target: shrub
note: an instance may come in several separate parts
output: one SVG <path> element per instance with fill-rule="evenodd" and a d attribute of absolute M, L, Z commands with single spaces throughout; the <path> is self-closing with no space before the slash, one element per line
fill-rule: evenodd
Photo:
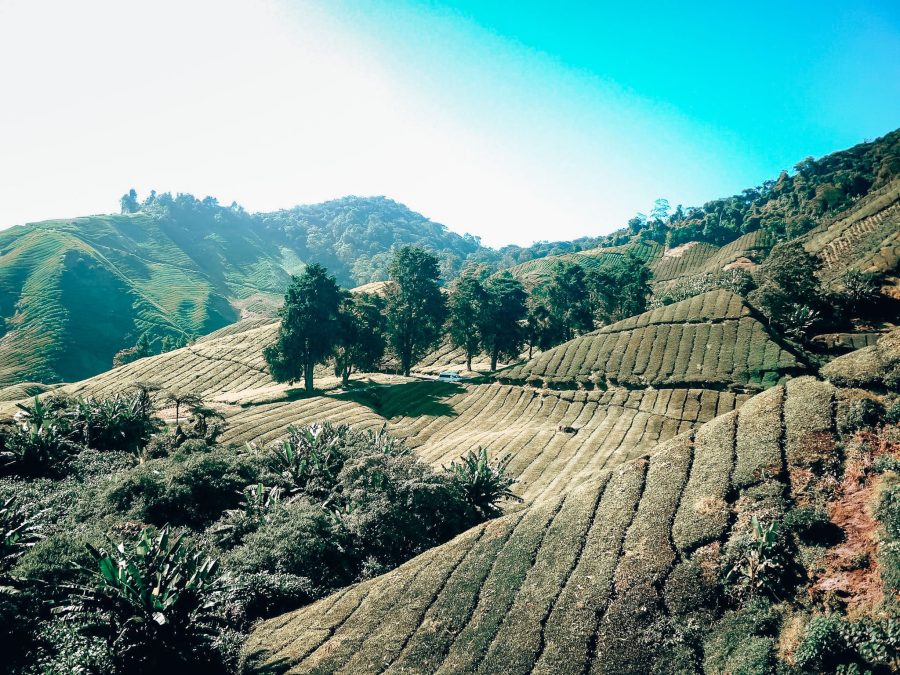
<path fill-rule="evenodd" d="M 289 611 L 316 598 L 316 591 L 308 577 L 282 573 L 257 572 L 239 574 L 230 586 L 225 601 L 225 614 L 231 623 L 241 628 L 246 628 L 255 620 L 269 617 Z"/>
<path fill-rule="evenodd" d="M 510 488 L 517 481 L 506 473 L 507 467 L 512 458 L 511 454 L 493 461 L 489 459 L 486 448 L 480 448 L 461 457 L 459 462 L 454 461 L 446 470 L 449 475 L 452 488 L 463 502 L 469 505 L 481 519 L 493 518 L 503 512 L 497 504 L 505 498 L 521 502 L 521 498 L 511 492 Z"/>
<path fill-rule="evenodd" d="M 816 616 L 809 623 L 799 646 L 795 653 L 795 664 L 801 669 L 811 672 L 821 672 L 841 666 L 857 672 L 859 668 L 881 667 L 888 668 L 895 666 L 900 655 L 900 622 L 895 619 L 874 619 L 866 617 L 852 622 L 847 621 L 844 617 L 833 614 Z"/>
<path fill-rule="evenodd" d="M 433 546 L 448 540 L 477 521 L 468 505 L 460 500 L 448 480 L 412 455 L 367 454 L 350 459 L 345 464 L 338 478 L 342 496 L 342 518 L 353 537 L 358 559 L 371 558 L 389 568 Z"/>
<path fill-rule="evenodd" d="M 207 453 L 149 461 L 131 471 L 108 491 L 106 501 L 120 511 L 129 511 L 140 520 L 158 525 L 169 523 L 201 528 L 210 524 L 227 509 L 237 506 L 243 488 L 257 480 L 259 468 L 251 457 L 234 453 L 226 449 L 218 448 Z"/>
<path fill-rule="evenodd" d="M 18 505 L 16 497 L 11 497 L 0 503 L 0 583 L 18 559 L 40 538 L 40 527 L 35 523 L 33 518 L 27 514 L 25 510 Z"/>
<path fill-rule="evenodd" d="M 758 599 L 737 610 L 727 612 L 711 631 L 704 644 L 704 672 L 719 673 L 768 674 L 774 671 L 775 651 L 775 638 L 779 625 L 779 618 L 773 611 L 768 601 Z"/>
<path fill-rule="evenodd" d="M 70 418 L 72 436 L 73 440 L 87 447 L 100 450 L 122 450 L 139 454 L 161 423 L 153 415 L 153 406 L 150 394 L 145 390 L 141 389 L 131 394 L 119 394 L 107 399 L 98 399 L 91 397 L 76 400 L 67 413 Z"/>
<path fill-rule="evenodd" d="M 792 509 L 786 513 L 783 521 L 785 529 L 796 534 L 804 541 L 820 541 L 824 543 L 830 539 L 835 528 L 824 508 L 812 506 L 803 506 Z"/>
<path fill-rule="evenodd" d="M 859 430 L 870 429 L 881 424 L 884 418 L 885 408 L 880 402 L 870 398 L 861 398 L 841 408 L 838 423 L 839 430 L 845 434 L 852 433 Z"/>
<path fill-rule="evenodd" d="M 58 475 L 63 473 L 71 456 L 77 452 L 78 447 L 69 440 L 59 425 L 49 421 L 44 421 L 39 424 L 27 422 L 5 437 L 4 448 L 0 456 L 0 464 L 5 470 L 18 475 L 30 477 L 48 475 Z"/>
<path fill-rule="evenodd" d="M 758 597 L 777 595 L 789 570 L 788 560 L 783 537 L 779 535 L 780 527 L 778 520 L 764 525 L 753 515 L 749 533 L 735 539 L 731 544 L 728 569 L 724 582 L 731 595 L 738 599 L 754 599 Z"/>
<path fill-rule="evenodd" d="M 151 673 L 192 672 L 214 672 L 222 668 L 214 662 L 210 648 L 219 619 L 214 610 L 221 601 L 218 591 L 218 562 L 187 546 L 182 535 L 174 536 L 167 527 L 157 532 L 150 527 L 142 530 L 136 541 L 110 545 L 106 550 L 88 547 L 95 565 L 86 571 L 90 576 L 90 582 L 73 588 L 71 603 L 62 611 L 72 619 L 84 622 L 86 633 L 104 636 L 115 671 Z"/>
<path fill-rule="evenodd" d="M 241 573 L 261 573 L 284 574 L 308 578 L 310 587 L 329 588 L 352 579 L 352 562 L 347 555 L 350 549 L 347 534 L 339 520 L 320 506 L 302 498 L 274 509 L 267 521 L 256 530 L 245 536 L 242 544 L 230 552 L 227 562 Z"/>

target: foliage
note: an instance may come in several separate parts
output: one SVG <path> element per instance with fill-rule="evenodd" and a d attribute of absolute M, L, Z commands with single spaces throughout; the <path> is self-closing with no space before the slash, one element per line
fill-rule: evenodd
<path fill-rule="evenodd" d="M 595 268 L 589 271 L 586 280 L 589 290 L 592 308 L 595 316 L 601 323 L 613 322 L 639 314 L 647 308 L 647 300 L 651 293 L 650 282 L 653 275 L 646 263 L 630 249 L 624 256 L 621 264 L 611 268 Z"/>
<path fill-rule="evenodd" d="M 402 374 L 408 375 L 412 366 L 438 341 L 446 315 L 446 302 L 439 286 L 439 275 L 437 259 L 422 248 L 408 246 L 398 249 L 395 253 L 389 269 L 390 278 L 393 283 L 388 289 L 386 295 L 386 305 L 389 341 L 393 351 L 400 363 Z"/>
<path fill-rule="evenodd" d="M 4 578 L 18 559 L 41 538 L 41 528 L 35 521 L 17 502 L 17 498 L 13 495 L 0 503 L 0 585 L 2 585 Z"/>
<path fill-rule="evenodd" d="M 838 419 L 838 427 L 842 434 L 849 434 L 861 430 L 870 429 L 879 425 L 884 421 L 885 407 L 880 402 L 871 398 L 861 398 L 839 408 Z"/>
<path fill-rule="evenodd" d="M 466 369 L 471 371 L 472 358 L 482 350 L 482 338 L 480 330 L 480 320 L 487 299 L 481 272 L 476 269 L 470 269 L 459 278 L 451 289 L 448 305 L 448 333 L 452 345 L 465 351 L 466 359 Z"/>
<path fill-rule="evenodd" d="M 578 264 L 567 262 L 558 262 L 546 289 L 546 295 L 549 312 L 558 332 L 560 341 L 565 342 L 580 333 L 593 329 L 593 321 L 584 269 Z"/>
<path fill-rule="evenodd" d="M 669 241 L 673 247 L 688 241 L 706 241 L 718 244 L 726 243 L 745 233 L 761 229 L 776 235 L 792 237 L 802 234 L 818 220 L 847 208 L 862 196 L 887 184 L 900 173 L 900 163 L 897 159 L 900 134 L 894 131 L 879 139 L 816 159 L 808 158 L 795 165 L 793 175 L 784 170 L 776 180 L 768 180 L 758 187 L 744 190 L 740 194 L 708 202 L 701 207 L 691 207 L 670 219 Z"/>
<path fill-rule="evenodd" d="M 822 261 L 804 251 L 802 242 L 793 241 L 777 244 L 759 270 L 758 288 L 750 294 L 750 300 L 759 307 L 772 323 L 782 328 L 794 338 L 804 338 L 821 319 L 821 311 L 824 305 L 823 295 L 817 276 Z"/>
<path fill-rule="evenodd" d="M 803 541 L 820 542 L 826 540 L 829 536 L 833 527 L 826 510 L 820 507 L 808 505 L 794 508 L 786 513 L 783 522 L 785 529 L 798 535 Z"/>
<path fill-rule="evenodd" d="M 385 335 L 384 300 L 376 295 L 364 293 L 347 294 L 342 300 L 338 316 L 338 337 L 334 352 L 335 374 L 341 376 L 345 387 L 348 383 L 350 375 L 355 370 L 373 370 L 379 365 L 386 348 Z"/>
<path fill-rule="evenodd" d="M 786 573 L 786 565 L 779 536 L 779 522 L 775 520 L 764 526 L 756 516 L 752 516 L 749 536 L 737 543 L 737 558 L 731 565 L 725 577 L 725 584 L 733 597 L 753 599 L 762 596 L 777 596 L 783 578 Z"/>
<path fill-rule="evenodd" d="M 495 460 L 490 460 L 486 448 L 480 448 L 462 456 L 458 462 L 454 461 L 445 469 L 449 475 L 452 487 L 464 502 L 477 512 L 481 518 L 486 519 L 495 517 L 503 512 L 498 505 L 504 498 L 520 502 L 524 501 L 509 489 L 515 484 L 516 480 L 507 474 L 507 467 L 512 458 L 512 454 Z"/>
<path fill-rule="evenodd" d="M 122 513 L 129 512 L 144 522 L 160 525 L 168 523 L 201 527 L 210 524 L 226 510 L 238 505 L 244 487 L 258 480 L 260 468 L 254 458 L 222 448 L 216 448 L 205 453 L 148 461 L 136 467 L 114 482 L 105 495 L 106 504 Z"/>
<path fill-rule="evenodd" d="M 69 619 L 83 623 L 85 632 L 101 635 L 106 639 L 116 672 L 166 673 L 191 668 L 195 672 L 216 671 L 214 656 L 209 647 L 217 626 L 219 562 L 186 545 L 183 534 L 174 535 L 167 526 L 158 531 L 148 527 L 142 530 L 136 541 L 109 545 L 100 549 L 89 547 L 95 565 L 89 570 L 91 582 L 72 587 L 73 594 L 70 604 L 60 609 Z"/>
<path fill-rule="evenodd" d="M 229 554 L 227 562 L 242 575 L 246 573 L 261 573 L 284 574 L 305 578 L 309 588 L 318 589 L 332 588 L 352 580 L 352 562 L 347 554 L 347 535 L 339 521 L 320 505 L 304 498 L 275 506 L 258 528 L 245 536 L 242 543 Z"/>
<path fill-rule="evenodd" d="M 131 394 L 115 394 L 112 398 L 98 399 L 91 397 L 75 400 L 68 412 L 71 428 L 70 438 L 75 442 L 89 448 L 107 451 L 112 450 L 121 450 L 139 454 L 151 437 L 159 427 L 159 422 L 154 416 L 153 404 L 148 391 L 139 389 Z"/>
<path fill-rule="evenodd" d="M 775 661 L 775 640 L 779 626 L 779 618 L 767 599 L 756 599 L 737 609 L 728 611 L 713 627 L 704 644 L 704 671 L 712 673 L 736 673 L 765 675 L 774 671 Z"/>
<path fill-rule="evenodd" d="M 478 318 L 478 334 L 483 347 L 491 358 L 491 371 L 496 370 L 499 358 L 517 358 L 522 349 L 524 332 L 522 322 L 527 317 L 526 294 L 522 284 L 506 271 L 489 279 L 484 285 L 484 294 Z"/>
<path fill-rule="evenodd" d="M 313 388 L 313 369 L 316 364 L 321 363 L 332 353 L 339 327 L 338 315 L 341 299 L 341 293 L 333 276 L 329 276 L 326 269 L 320 264 L 314 263 L 306 267 L 301 275 L 293 277 L 280 312 L 281 322 L 276 342 L 264 350 L 264 356 L 274 380 L 281 382 L 293 382 L 303 377 L 306 391 L 311 392 Z"/>
<path fill-rule="evenodd" d="M 827 668 L 832 669 L 838 666 L 870 668 L 879 666 L 894 669 L 900 664 L 900 623 L 895 619 L 878 619 L 864 618 L 851 622 L 838 614 L 814 616 L 806 628 L 803 638 L 794 656 L 795 664 L 805 672 L 822 672 Z"/>
<path fill-rule="evenodd" d="M 711 291 L 722 288 L 739 295 L 745 296 L 755 288 L 755 283 L 750 273 L 746 269 L 737 268 L 716 273 L 689 276 L 665 287 L 666 288 L 655 295 L 648 306 L 654 308 L 671 304 Z"/>

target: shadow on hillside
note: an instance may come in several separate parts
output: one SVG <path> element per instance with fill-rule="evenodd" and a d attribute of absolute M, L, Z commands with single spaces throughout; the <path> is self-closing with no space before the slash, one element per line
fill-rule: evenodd
<path fill-rule="evenodd" d="M 373 385 L 332 395 L 335 399 L 352 401 L 369 408 L 381 416 L 389 419 L 404 416 L 457 416 L 456 410 L 444 400 L 454 395 L 466 392 L 463 387 L 454 383 L 431 381 L 421 381 L 392 385 Z"/>

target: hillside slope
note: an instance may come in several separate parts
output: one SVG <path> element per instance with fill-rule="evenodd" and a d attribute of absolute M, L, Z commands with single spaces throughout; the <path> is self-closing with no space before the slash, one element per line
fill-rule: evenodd
<path fill-rule="evenodd" d="M 701 386 L 711 388 L 761 389 L 770 386 L 786 375 L 802 372 L 805 368 L 796 354 L 772 334 L 739 295 L 720 289 L 646 312 L 581 336 L 547 351 L 530 361 L 501 372 L 498 376 L 502 381 L 526 383 L 561 388 L 606 386 L 610 384 L 632 387 L 657 386 Z"/>
<path fill-rule="evenodd" d="M 291 276 L 308 261 L 325 262 L 344 285 L 354 286 L 353 264 L 368 269 L 355 275 L 367 282 L 384 278 L 391 247 L 402 244 L 420 244 L 435 250 L 448 261 L 447 273 L 453 273 L 468 254 L 482 249 L 476 241 L 456 234 L 397 203 L 383 198 L 350 198 L 269 214 L 247 214 L 238 207 L 222 208 L 213 200 L 198 201 L 187 195 L 161 195 L 134 213 L 41 222 L 0 231 L 0 386 L 22 381 L 58 382 L 79 380 L 110 368 L 115 352 L 133 346 L 143 333 L 155 341 L 167 337 L 177 340 L 208 333 L 246 316 L 273 316 Z"/>
<path fill-rule="evenodd" d="M 454 672 L 555 673 L 622 672 L 618 664 L 653 663 L 654 653 L 645 653 L 640 634 L 686 599 L 684 583 L 700 582 L 698 564 L 712 552 L 702 547 L 728 540 L 738 515 L 740 491 L 768 480 L 779 484 L 789 468 L 782 464 L 781 445 L 798 446 L 810 433 L 834 431 L 831 415 L 832 388 L 807 378 L 770 390 L 731 413 L 653 449 L 649 455 L 610 471 L 601 471 L 576 489 L 533 502 L 525 510 L 485 524 L 379 578 L 360 584 L 291 614 L 264 623 L 253 632 L 247 652 L 263 651 L 267 661 L 285 660 L 294 672 Z M 812 407 L 812 425 L 792 413 L 796 403 Z"/>

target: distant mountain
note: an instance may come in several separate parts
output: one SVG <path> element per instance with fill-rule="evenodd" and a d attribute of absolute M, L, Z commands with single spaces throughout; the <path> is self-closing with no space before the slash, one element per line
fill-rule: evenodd
<path fill-rule="evenodd" d="M 0 231 L 0 386 L 22 381 L 54 382 L 78 380 L 109 368 L 117 351 L 133 346 L 143 334 L 157 347 L 165 337 L 175 343 L 207 333 L 246 316 L 273 315 L 291 275 L 310 261 L 323 262 L 346 287 L 385 278 L 392 247 L 410 243 L 427 247 L 439 254 L 445 275 L 452 277 L 467 258 L 484 249 L 475 237 L 458 235 L 389 199 L 352 197 L 272 213 L 250 214 L 238 206 L 222 207 L 213 199 L 153 194 L 142 203 L 123 199 L 123 213 L 35 223 Z"/>

